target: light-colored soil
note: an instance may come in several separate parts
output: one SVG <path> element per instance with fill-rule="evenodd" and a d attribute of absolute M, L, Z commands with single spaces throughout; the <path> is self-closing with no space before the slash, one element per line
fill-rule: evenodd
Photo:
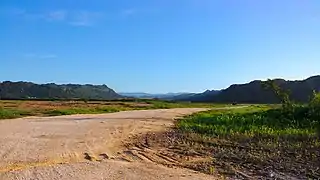
<path fill-rule="evenodd" d="M 88 179 L 92 180 L 113 179 L 147 180 L 170 179 L 214 179 L 214 177 L 185 169 L 166 167 L 148 160 L 142 157 L 138 160 L 121 158 L 129 156 L 123 156 L 123 143 L 129 141 L 130 136 L 131 137 L 150 132 L 162 131 L 173 125 L 174 118 L 200 111 L 206 109 L 184 108 L 181 109 L 131 111 L 99 115 L 77 115 L 53 117 L 34 117 L 11 120 L 4 120 L 0 121 L 0 180 L 7 180 L 15 179 L 20 180 L 43 180 L 50 179 L 69 180 Z"/>

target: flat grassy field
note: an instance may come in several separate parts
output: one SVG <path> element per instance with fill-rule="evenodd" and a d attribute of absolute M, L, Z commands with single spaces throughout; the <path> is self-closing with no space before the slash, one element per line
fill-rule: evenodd
<path fill-rule="evenodd" d="M 28 116 L 56 116 L 60 115 L 83 114 L 90 114 L 107 113 L 123 111 L 128 110 L 136 110 L 159 109 L 179 108 L 192 107 L 202 108 L 220 107 L 227 106 L 222 104 L 212 104 L 190 103 L 178 103 L 162 101 L 152 100 L 123 101 L 47 101 L 25 100 L 0 100 L 0 119 L 6 119 L 23 117 Z"/>

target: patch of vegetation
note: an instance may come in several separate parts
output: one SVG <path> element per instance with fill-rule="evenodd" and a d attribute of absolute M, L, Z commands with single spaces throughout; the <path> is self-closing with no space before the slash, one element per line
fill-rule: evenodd
<path fill-rule="evenodd" d="M 210 111 L 203 113 L 201 113 L 191 116 L 179 121 L 178 126 L 182 130 L 215 137 L 226 137 L 231 136 L 233 137 L 237 135 L 246 137 L 263 136 L 271 136 L 294 135 L 315 135 L 318 123 L 317 119 L 312 118 L 312 115 L 307 107 L 299 107 L 294 112 L 294 114 L 283 114 L 282 109 L 272 109 L 264 111 L 250 112 L 222 112 Z"/>
<path fill-rule="evenodd" d="M 121 109 L 111 108 L 97 108 L 93 109 L 79 108 L 72 108 L 70 109 L 60 109 L 52 110 L 44 112 L 45 115 L 52 116 L 68 115 L 79 114 L 91 114 L 108 113 L 119 112 L 120 110 Z"/>
<path fill-rule="evenodd" d="M 290 179 L 294 177 L 300 179 L 305 179 L 307 178 L 316 179 L 320 178 L 319 168 L 320 156 L 320 141 L 316 131 L 319 126 L 319 122 L 313 118 L 308 107 L 296 109 L 293 120 L 291 115 L 284 115 L 281 109 L 261 110 L 257 112 L 220 112 L 210 111 L 193 115 L 179 121 L 177 125 L 189 149 L 193 149 L 197 152 L 210 151 L 213 161 L 191 166 L 195 169 L 203 171 L 208 173 L 211 166 L 216 168 L 221 174 L 229 176 L 236 176 L 244 178 L 252 177 L 259 178 L 264 178 L 272 176 L 276 176 L 280 179 Z"/>
<path fill-rule="evenodd" d="M 230 176 L 234 178 L 290 179 L 294 178 L 301 179 L 320 179 L 320 173 L 320 94 L 315 92 L 309 103 L 304 105 L 296 104 L 290 100 L 289 93 L 276 86 L 272 81 L 268 81 L 267 87 L 273 90 L 282 103 L 281 107 L 252 106 L 247 108 L 227 110 L 201 112 L 187 117 L 177 122 L 178 131 L 183 137 L 183 143 L 188 144 L 188 148 L 200 153 L 204 151 L 208 152 L 213 160 L 192 165 L 191 168 L 209 173 L 213 168 L 221 174 L 225 176 Z"/>
<path fill-rule="evenodd" d="M 5 109 L 0 107 L 0 119 L 10 119 L 17 118 L 25 116 L 29 116 L 33 115 L 33 113 L 26 111 L 19 110 Z"/>

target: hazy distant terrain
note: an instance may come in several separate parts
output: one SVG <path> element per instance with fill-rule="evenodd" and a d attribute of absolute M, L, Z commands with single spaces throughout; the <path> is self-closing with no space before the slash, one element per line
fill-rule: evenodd
<path fill-rule="evenodd" d="M 172 99 L 176 99 L 176 97 L 182 96 L 186 96 L 196 94 L 194 93 L 169 93 L 159 94 L 155 94 L 140 92 L 120 92 L 119 94 L 126 97 L 141 98 L 151 98 L 166 99 L 170 100 Z"/>

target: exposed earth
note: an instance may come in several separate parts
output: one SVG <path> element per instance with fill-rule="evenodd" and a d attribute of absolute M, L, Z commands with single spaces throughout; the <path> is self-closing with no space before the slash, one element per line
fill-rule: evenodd
<path fill-rule="evenodd" d="M 138 148 L 135 155 L 134 150 L 126 151 L 124 144 L 129 142 L 130 138 L 149 133 L 154 133 L 163 131 L 172 126 L 175 118 L 197 112 L 207 110 L 199 108 L 183 108 L 179 109 L 129 111 L 116 113 L 96 115 L 77 115 L 53 117 L 33 117 L 0 121 L 0 180 L 20 180 L 24 179 L 41 180 L 52 180 L 57 179 L 62 180 L 89 179 L 93 180 L 112 179 L 149 180 L 172 179 L 217 179 L 212 175 L 207 175 L 187 169 L 175 167 L 169 167 L 161 165 L 161 161 L 169 162 L 173 160 L 165 156 L 150 157 L 138 152 L 142 150 Z M 125 154 L 129 152 L 131 155 Z"/>

